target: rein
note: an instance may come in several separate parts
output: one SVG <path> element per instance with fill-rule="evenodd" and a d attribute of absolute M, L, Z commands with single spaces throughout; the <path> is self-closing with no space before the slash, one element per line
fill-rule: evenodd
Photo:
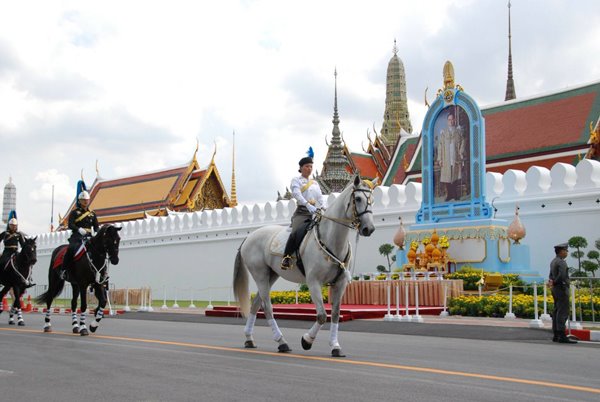
<path fill-rule="evenodd" d="M 8 263 L 12 268 L 17 275 L 27 284 L 29 284 L 32 273 L 32 270 L 33 264 L 29 264 L 28 270 L 28 274 L 27 278 L 24 277 L 18 269 L 15 264 L 17 257 L 16 255 L 13 255 L 10 259 Z"/>
<path fill-rule="evenodd" d="M 104 248 L 100 251 L 98 251 L 96 246 L 92 243 L 90 238 L 86 243 L 89 243 L 92 247 L 89 249 L 95 250 L 101 257 L 104 253 L 104 261 L 101 267 L 99 268 L 94 264 L 92 256 L 90 255 L 90 251 L 86 246 L 86 256 L 91 270 L 97 282 L 101 285 L 105 283 L 108 279 L 108 272 L 110 264 L 108 254 Z M 101 271 L 105 268 L 106 274 L 101 282 L 100 279 L 102 278 Z M 103 234 L 100 236 L 104 236 L 104 232 Z"/>

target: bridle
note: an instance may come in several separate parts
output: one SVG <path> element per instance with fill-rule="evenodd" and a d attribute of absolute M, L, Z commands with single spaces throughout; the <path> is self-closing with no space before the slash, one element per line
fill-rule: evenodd
<path fill-rule="evenodd" d="M 315 218 L 314 230 L 313 232 L 316 243 L 325 255 L 327 260 L 336 263 L 340 269 L 331 284 L 335 283 L 346 270 L 348 265 L 352 258 L 352 248 L 348 242 L 348 251 L 343 261 L 335 255 L 323 241 L 321 237 L 319 228 L 321 220 L 324 218 L 346 227 L 357 231 L 357 243 L 359 238 L 360 217 L 368 213 L 373 213 L 369 207 L 372 206 L 372 190 L 368 189 L 354 188 L 351 194 L 345 210 L 347 213 L 352 204 L 352 218 L 350 219 L 328 217 L 319 212 Z M 364 210 L 358 211 L 355 193 L 357 192 L 366 193 L 366 204 Z"/>
<path fill-rule="evenodd" d="M 352 192 L 346 208 L 346 213 L 352 205 L 352 219 L 344 218 L 336 218 L 323 215 L 319 209 L 315 218 L 317 227 L 321 219 L 326 219 L 346 227 L 356 230 L 360 227 L 360 217 L 368 213 L 374 213 L 369 207 L 373 205 L 372 198 L 372 190 L 368 189 L 354 188 Z M 358 211 L 355 194 L 356 192 L 366 193 L 366 204 L 364 210 L 360 212 Z"/>
<path fill-rule="evenodd" d="M 107 238 L 108 232 L 108 227 L 102 227 L 96 236 L 99 237 L 99 243 L 91 241 L 95 238 L 90 238 L 87 242 L 92 246 L 89 250 L 86 246 L 86 255 L 90 268 L 90 269 L 96 278 L 98 283 L 101 284 L 105 283 L 108 279 L 108 270 L 110 265 L 111 251 L 114 252 L 114 247 L 110 247 L 107 243 L 110 243 L 111 238 Z M 98 267 L 94 263 L 93 258 L 90 254 L 90 249 L 99 254 L 99 256 L 103 257 L 103 262 L 102 266 Z M 104 269 L 106 273 L 103 280 L 99 282 L 99 278 L 103 278 L 101 274 Z M 99 244 L 101 248 L 99 251 Z"/>

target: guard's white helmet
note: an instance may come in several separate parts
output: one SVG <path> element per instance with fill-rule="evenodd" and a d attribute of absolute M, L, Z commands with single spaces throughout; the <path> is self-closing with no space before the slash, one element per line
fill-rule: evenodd
<path fill-rule="evenodd" d="M 16 218 L 11 218 L 8 223 L 10 224 L 8 225 L 13 225 L 17 226 L 18 224 L 18 222 Z"/>
<path fill-rule="evenodd" d="M 89 200 L 90 198 L 90 196 L 88 192 L 84 190 L 85 191 L 81 191 L 78 197 L 79 200 Z"/>

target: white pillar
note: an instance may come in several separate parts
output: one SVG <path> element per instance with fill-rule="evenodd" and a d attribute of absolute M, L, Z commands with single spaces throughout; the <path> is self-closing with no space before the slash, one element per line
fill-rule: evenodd
<path fill-rule="evenodd" d="M 448 291 L 447 287 L 448 283 L 447 281 L 443 281 L 444 294 L 443 299 L 443 309 L 441 313 L 440 314 L 441 317 L 445 317 L 449 316 L 449 314 L 447 310 L 447 293 Z"/>
<path fill-rule="evenodd" d="M 393 320 L 393 316 L 391 313 L 391 282 L 387 281 L 386 291 L 387 307 L 387 313 L 384 317 L 384 321 L 391 321 Z"/>
<path fill-rule="evenodd" d="M 549 321 L 549 323 L 552 319 L 551 317 L 547 312 L 547 286 L 546 282 L 544 282 L 543 287 L 543 313 L 540 317 L 542 321 Z"/>
<path fill-rule="evenodd" d="M 124 311 L 126 312 L 130 312 L 131 310 L 130 306 L 129 305 L 129 288 L 126 288 L 125 291 L 125 302 Z"/>
<path fill-rule="evenodd" d="M 162 310 L 167 310 L 168 308 L 166 301 L 167 300 L 167 296 L 166 285 L 163 285 L 163 305 L 161 307 Z"/>
<path fill-rule="evenodd" d="M 575 287 L 572 283 L 570 286 L 571 294 L 571 303 L 572 319 L 569 326 L 570 329 L 582 329 L 582 327 L 581 323 L 577 322 L 576 318 L 576 314 L 575 293 Z"/>
<path fill-rule="evenodd" d="M 513 288 L 511 283 L 509 286 L 509 309 L 504 318 L 507 319 L 515 319 L 516 317 L 514 313 L 512 312 L 513 292 Z"/>
<path fill-rule="evenodd" d="M 410 314 L 409 313 L 409 284 L 406 280 L 405 283 L 405 315 L 400 319 L 405 322 L 410 322 L 412 318 Z"/>
<path fill-rule="evenodd" d="M 542 328 L 544 327 L 544 323 L 540 320 L 538 316 L 537 284 L 534 280 L 533 285 L 534 293 L 533 297 L 534 307 L 534 319 L 530 321 L 529 326 L 529 327 L 534 328 Z"/>
<path fill-rule="evenodd" d="M 394 321 L 401 321 L 402 319 L 402 317 L 400 313 L 400 284 L 399 280 L 396 284 L 396 313 L 394 317 Z"/>
<path fill-rule="evenodd" d="M 415 315 L 413 316 L 412 321 L 421 323 L 425 321 L 424 320 L 421 315 L 420 317 L 419 310 L 419 294 L 418 281 L 415 281 Z"/>
<path fill-rule="evenodd" d="M 194 301 L 193 288 L 190 288 L 190 304 L 187 308 L 194 309 L 197 307 L 194 305 Z"/>
<path fill-rule="evenodd" d="M 179 306 L 177 302 L 178 298 L 178 291 L 177 287 L 175 287 L 175 291 L 174 304 L 172 306 L 173 309 L 175 309 L 179 308 Z"/>

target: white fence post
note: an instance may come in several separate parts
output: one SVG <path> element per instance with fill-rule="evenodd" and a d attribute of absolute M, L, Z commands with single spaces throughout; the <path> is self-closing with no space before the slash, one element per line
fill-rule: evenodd
<path fill-rule="evenodd" d="M 448 283 L 447 281 L 444 281 L 443 286 L 444 290 L 443 303 L 443 309 L 441 313 L 440 311 L 440 315 L 441 317 L 445 317 L 449 316 L 449 314 L 447 310 L 447 293 L 448 291 L 447 287 Z"/>
<path fill-rule="evenodd" d="M 130 312 L 131 310 L 130 306 L 129 305 L 129 288 L 126 288 L 125 291 L 125 304 L 124 311 L 126 312 Z"/>
<path fill-rule="evenodd" d="M 155 311 L 154 310 L 154 308 L 152 306 L 152 291 L 151 287 L 148 286 L 147 289 L 147 307 L 146 311 L 151 312 Z"/>
<path fill-rule="evenodd" d="M 409 285 L 408 281 L 405 281 L 405 314 L 402 318 L 402 321 L 409 322 L 410 322 L 412 318 L 410 314 L 409 313 Z"/>
<path fill-rule="evenodd" d="M 582 329 L 582 327 L 581 323 L 577 322 L 576 318 L 576 314 L 575 293 L 575 287 L 572 283 L 570 286 L 571 290 L 571 303 L 572 319 L 570 323 L 570 329 Z"/>
<path fill-rule="evenodd" d="M 400 313 L 400 284 L 399 280 L 396 284 L 396 313 L 394 317 L 394 321 L 401 321 L 402 319 L 402 317 Z"/>
<path fill-rule="evenodd" d="M 538 314 L 537 286 L 537 282 L 534 281 L 533 284 L 534 296 L 533 294 L 534 302 L 534 319 L 530 321 L 529 326 L 529 327 L 534 328 L 540 328 L 544 327 L 544 323 L 539 319 Z"/>
<path fill-rule="evenodd" d="M 393 317 L 391 313 L 391 283 L 389 280 L 386 287 L 387 308 L 387 313 L 384 317 L 384 321 L 392 321 Z"/>
<path fill-rule="evenodd" d="M 422 316 L 420 316 L 419 311 L 419 296 L 418 281 L 415 281 L 415 315 L 413 316 L 412 321 L 420 323 L 424 322 L 424 320 Z"/>
<path fill-rule="evenodd" d="M 543 288 L 543 313 L 540 318 L 544 321 L 550 321 L 552 320 L 551 316 L 547 313 L 547 285 L 544 281 Z"/>
<path fill-rule="evenodd" d="M 190 297 L 191 301 L 189 307 L 190 309 L 194 309 L 197 307 L 194 305 L 194 301 L 193 288 L 190 288 Z"/>
<path fill-rule="evenodd" d="M 175 291 L 174 304 L 172 306 L 173 309 L 178 309 L 179 307 L 178 302 L 177 304 L 178 296 L 178 291 L 177 287 L 175 287 Z"/>
<path fill-rule="evenodd" d="M 208 288 L 209 294 L 209 299 L 207 307 L 206 305 L 206 310 L 213 310 L 214 308 L 214 306 L 212 304 L 212 292 L 210 287 Z"/>
<path fill-rule="evenodd" d="M 166 300 L 167 300 L 167 296 L 166 285 L 163 285 L 163 305 L 161 307 L 162 310 L 167 310 L 168 308 Z"/>
<path fill-rule="evenodd" d="M 515 319 L 516 317 L 514 313 L 512 312 L 513 296 L 513 287 L 511 283 L 509 286 L 509 309 L 504 318 L 507 319 Z"/>

